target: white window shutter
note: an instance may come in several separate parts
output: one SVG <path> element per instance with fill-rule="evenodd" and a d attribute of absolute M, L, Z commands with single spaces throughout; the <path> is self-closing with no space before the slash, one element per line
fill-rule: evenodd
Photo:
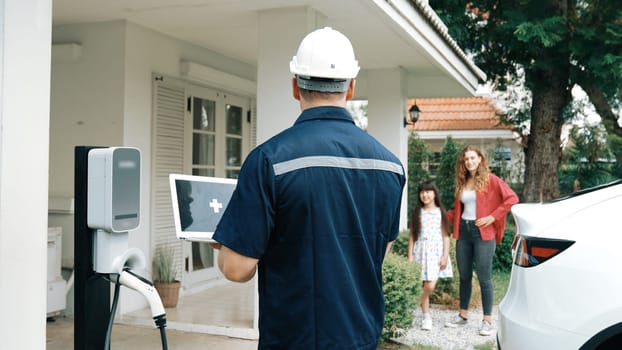
<path fill-rule="evenodd" d="M 156 249 L 173 248 L 176 256 L 178 276 L 182 276 L 182 250 L 181 241 L 177 240 L 174 227 L 169 182 L 169 173 L 184 173 L 184 145 L 185 141 L 184 125 L 186 105 L 186 93 L 184 85 L 158 75 L 154 75 L 153 94 L 152 153 L 152 170 L 151 174 L 152 192 L 151 218 L 152 238 L 152 244 Z"/>

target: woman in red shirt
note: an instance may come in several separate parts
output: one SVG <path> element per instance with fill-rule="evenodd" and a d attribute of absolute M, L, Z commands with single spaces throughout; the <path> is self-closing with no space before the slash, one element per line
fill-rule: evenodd
<path fill-rule="evenodd" d="M 480 285 L 483 311 L 483 320 L 479 331 L 480 335 L 487 336 L 493 334 L 493 329 L 491 316 L 493 300 L 492 263 L 496 246 L 502 240 L 506 222 L 506 215 L 514 204 L 518 203 L 518 197 L 506 182 L 490 172 L 486 158 L 479 149 L 473 146 L 466 146 L 459 154 L 456 164 L 456 188 L 454 206 L 453 210 L 448 211 L 448 216 L 453 225 L 453 234 L 456 241 L 456 257 L 460 278 L 460 310 L 458 315 L 444 325 L 448 327 L 456 327 L 467 323 L 469 302 L 471 297 L 473 268 L 474 264 Z"/>

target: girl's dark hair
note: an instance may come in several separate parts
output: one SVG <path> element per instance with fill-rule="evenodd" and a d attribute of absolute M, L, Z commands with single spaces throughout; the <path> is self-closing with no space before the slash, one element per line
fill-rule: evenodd
<path fill-rule="evenodd" d="M 433 191 L 435 195 L 434 202 L 436 206 L 440 208 L 441 212 L 441 229 L 443 235 L 449 236 L 449 222 L 446 211 L 441 202 L 438 188 L 432 180 L 426 180 L 419 183 L 417 194 L 417 203 L 411 214 L 410 229 L 410 233 L 413 241 L 417 241 L 420 235 L 421 227 L 421 212 L 423 205 L 419 194 L 423 191 Z"/>

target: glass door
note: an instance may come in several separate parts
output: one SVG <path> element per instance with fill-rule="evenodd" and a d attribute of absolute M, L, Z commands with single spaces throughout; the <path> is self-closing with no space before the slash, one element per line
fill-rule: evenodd
<path fill-rule="evenodd" d="M 249 152 L 250 138 L 250 124 L 246 117 L 250 108 L 250 99 L 237 96 L 211 89 L 193 86 L 190 90 L 192 94 L 189 98 L 189 118 L 186 129 L 187 135 L 187 140 L 192 140 L 189 153 L 191 173 L 195 175 L 216 177 L 237 178 L 243 160 Z M 185 242 L 184 252 L 185 260 L 185 281 L 190 285 L 196 285 L 218 276 L 216 256 L 215 252 L 207 243 L 193 242 Z"/>

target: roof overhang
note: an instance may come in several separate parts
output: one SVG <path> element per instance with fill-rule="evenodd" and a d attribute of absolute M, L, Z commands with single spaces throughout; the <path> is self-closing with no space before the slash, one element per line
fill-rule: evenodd
<path fill-rule="evenodd" d="M 257 65 L 259 44 L 257 35 L 260 12 L 295 7 L 309 7 L 325 16 L 325 24 L 341 31 L 351 39 L 364 74 L 364 70 L 401 68 L 408 73 L 408 95 L 422 97 L 457 96 L 474 95 L 479 83 L 486 77 L 466 56 L 449 36 L 445 27 L 425 0 L 223 0 L 55 0 L 53 8 L 53 25 L 126 20 L 252 65 Z"/>
<path fill-rule="evenodd" d="M 439 139 L 443 140 L 450 136 L 455 139 L 510 139 L 515 140 L 517 135 L 511 130 L 442 130 L 440 131 L 415 131 L 418 137 L 424 140 L 432 140 Z"/>

